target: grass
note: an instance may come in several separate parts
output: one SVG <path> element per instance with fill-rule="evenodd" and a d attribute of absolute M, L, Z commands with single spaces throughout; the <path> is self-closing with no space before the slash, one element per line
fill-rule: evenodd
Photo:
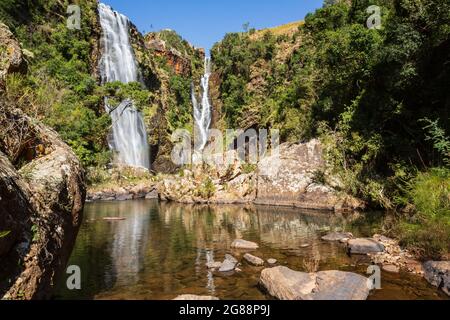
<path fill-rule="evenodd" d="M 257 31 L 252 35 L 252 39 L 256 40 L 263 36 L 267 31 L 271 32 L 273 35 L 277 36 L 284 35 L 288 35 L 294 33 L 299 30 L 297 29 L 304 24 L 304 21 L 296 21 L 290 23 L 270 28 L 262 29 Z"/>
<path fill-rule="evenodd" d="M 398 225 L 395 230 L 400 238 L 401 244 L 407 247 L 422 259 L 439 259 L 448 254 L 450 250 L 450 169 L 444 168 L 435 168 L 425 172 L 418 173 L 416 177 L 407 184 L 406 192 L 406 196 L 399 200 L 413 205 L 413 214 L 406 215 L 401 218 Z"/>

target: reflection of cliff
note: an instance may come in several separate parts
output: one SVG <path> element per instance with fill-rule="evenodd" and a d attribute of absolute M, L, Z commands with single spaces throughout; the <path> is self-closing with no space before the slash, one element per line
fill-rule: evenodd
<path fill-rule="evenodd" d="M 331 216 L 327 213 L 309 212 L 285 208 L 228 206 L 224 205 L 211 207 L 196 205 L 182 205 L 171 203 L 162 203 L 161 211 L 162 220 L 169 224 L 174 219 L 181 219 L 183 225 L 187 232 L 193 233 L 202 243 L 210 245 L 214 244 L 228 248 L 230 243 L 236 238 L 242 238 L 250 234 L 258 237 L 263 245 L 280 246 L 284 248 L 298 248 L 299 243 L 315 238 L 318 231 L 327 229 L 344 223 L 343 219 L 336 216 Z"/>
<path fill-rule="evenodd" d="M 303 257 L 313 257 L 327 263 L 337 256 L 345 256 L 342 250 L 336 252 L 334 247 L 320 241 L 318 230 L 341 226 L 342 220 L 336 216 L 314 212 L 309 213 L 285 208 L 230 206 L 223 205 L 214 207 L 189 205 L 182 205 L 175 203 L 159 203 L 155 201 L 130 201 L 128 202 L 94 203 L 87 206 L 85 223 L 77 243 L 71 263 L 81 266 L 83 273 L 83 297 L 92 297 L 104 299 L 139 298 L 171 299 L 176 295 L 186 293 L 186 287 L 196 293 L 215 295 L 224 293 L 227 279 L 207 270 L 206 263 L 213 261 L 222 261 L 226 253 L 231 253 L 239 258 L 242 253 L 230 249 L 231 242 L 238 237 L 257 242 L 262 246 L 254 253 L 264 258 L 274 257 L 301 270 Z M 244 267 L 242 282 L 252 282 L 256 273 L 247 274 Z M 123 217 L 127 220 L 112 222 L 104 221 L 103 217 Z M 312 245 L 306 249 L 299 248 L 304 242 Z"/>

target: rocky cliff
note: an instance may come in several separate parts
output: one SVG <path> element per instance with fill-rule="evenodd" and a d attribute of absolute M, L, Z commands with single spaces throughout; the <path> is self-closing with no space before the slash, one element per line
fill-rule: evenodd
<path fill-rule="evenodd" d="M 82 218 L 82 213 L 85 196 L 84 172 L 78 159 L 70 147 L 63 143 L 57 133 L 26 115 L 15 106 L 16 101 L 11 101 L 0 90 L 0 258 L 2 262 L 0 266 L 0 297 L 7 299 L 38 299 L 49 298 L 66 265 L 73 247 Z M 0 24 L 0 47 L 7 49 L 0 54 L 0 73 L 2 77 L 14 71 L 25 71 L 22 52 L 19 44 L 5 25 Z M 9 90 L 2 78 L 0 82 L 5 90 Z"/>

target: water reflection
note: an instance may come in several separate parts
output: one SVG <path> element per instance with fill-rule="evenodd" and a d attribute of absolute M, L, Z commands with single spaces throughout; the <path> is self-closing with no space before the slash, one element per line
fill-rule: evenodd
<path fill-rule="evenodd" d="M 368 226 L 361 223 L 357 229 L 352 227 L 351 219 L 326 213 L 310 212 L 279 208 L 244 206 L 194 206 L 152 201 L 129 201 L 125 202 L 97 203 L 86 204 L 85 219 L 70 264 L 79 265 L 82 271 L 82 291 L 71 292 L 61 286 L 57 298 L 85 299 L 171 299 L 180 294 L 216 295 L 222 299 L 263 299 L 267 298 L 257 287 L 261 268 L 250 266 L 244 263 L 241 267 L 242 272 L 231 275 L 222 275 L 207 269 L 206 262 L 222 261 L 226 253 L 231 253 L 238 258 L 242 258 L 243 252 L 229 250 L 231 242 L 238 237 L 259 243 L 261 247 L 253 253 L 265 259 L 276 258 L 281 264 L 297 270 L 304 270 L 303 259 L 317 259 L 321 270 L 336 269 L 364 272 L 358 269 L 359 258 L 347 256 L 341 244 L 320 241 L 321 234 L 330 230 L 350 230 L 357 234 L 366 235 Z M 436 291 L 424 286 L 428 291 L 419 289 L 419 296 L 423 298 Z M 391 287 L 401 291 L 398 277 L 389 283 Z M 124 221 L 105 221 L 104 217 L 124 217 Z"/>

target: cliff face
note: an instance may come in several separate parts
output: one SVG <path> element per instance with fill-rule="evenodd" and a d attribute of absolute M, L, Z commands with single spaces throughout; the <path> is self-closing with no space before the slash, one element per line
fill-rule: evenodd
<path fill-rule="evenodd" d="M 170 173 L 176 169 L 170 158 L 172 147 L 171 135 L 174 130 L 181 129 L 192 130 L 193 125 L 192 114 L 192 107 L 190 99 L 190 89 L 191 83 L 198 83 L 203 71 L 204 51 L 195 48 L 173 31 L 164 31 L 143 35 L 132 25 L 131 34 L 133 47 L 148 89 L 153 93 L 153 98 L 150 104 L 143 108 L 151 149 L 152 169 L 159 172 Z"/>
<path fill-rule="evenodd" d="M 11 101 L 0 89 L 0 258 L 2 262 L 0 266 L 0 298 L 9 299 L 40 299 L 49 298 L 67 263 L 75 241 L 82 218 L 82 213 L 85 196 L 84 172 L 78 159 L 69 146 L 63 143 L 57 133 L 27 116 L 15 106 L 16 101 Z M 5 25 L 0 25 L 0 45 L 7 48 L 8 56 L 2 55 L 0 73 L 6 75 L 17 70 L 26 71 L 22 64 L 23 56 L 19 45 Z M 10 89 L 3 81 L 5 91 Z"/>

